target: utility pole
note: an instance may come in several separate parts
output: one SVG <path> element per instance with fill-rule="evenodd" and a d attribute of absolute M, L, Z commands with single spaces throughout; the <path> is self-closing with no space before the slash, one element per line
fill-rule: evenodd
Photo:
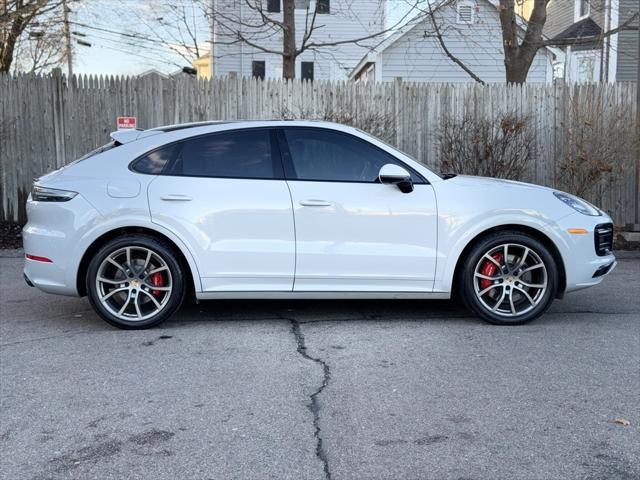
<path fill-rule="evenodd" d="M 63 30 L 65 41 L 65 58 L 67 63 L 68 71 L 68 78 L 71 79 L 73 72 L 73 60 L 72 56 L 71 35 L 69 23 L 69 13 L 70 11 L 67 4 L 67 0 L 62 0 L 63 16 Z"/>
<path fill-rule="evenodd" d="M 216 4 L 216 0 L 211 0 L 210 37 L 210 74 L 211 80 L 213 80 L 215 72 L 214 58 L 215 46 L 215 28 Z"/>

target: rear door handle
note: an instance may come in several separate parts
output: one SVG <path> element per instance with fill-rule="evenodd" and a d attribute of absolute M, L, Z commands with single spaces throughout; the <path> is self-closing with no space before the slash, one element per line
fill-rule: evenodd
<path fill-rule="evenodd" d="M 318 207 L 324 207 L 333 206 L 332 202 L 327 201 L 323 200 L 311 199 L 307 199 L 309 200 L 303 200 L 299 202 L 301 206 Z"/>
<path fill-rule="evenodd" d="M 181 194 L 167 194 L 161 196 L 160 199 L 164 201 L 190 201 L 193 199 L 190 196 Z"/>

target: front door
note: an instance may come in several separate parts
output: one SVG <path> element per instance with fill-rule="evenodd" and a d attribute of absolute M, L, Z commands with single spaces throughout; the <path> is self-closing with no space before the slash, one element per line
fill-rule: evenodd
<path fill-rule="evenodd" d="M 294 211 L 296 235 L 296 272 L 293 291 L 432 292 L 435 272 L 437 232 L 436 202 L 432 186 L 416 172 L 411 171 L 415 189 L 409 193 L 402 193 L 396 185 L 383 185 L 377 181 L 380 168 L 390 162 L 412 170 L 389 153 L 355 136 L 334 130 L 321 128 L 293 127 L 282 130 L 280 137 Z"/>

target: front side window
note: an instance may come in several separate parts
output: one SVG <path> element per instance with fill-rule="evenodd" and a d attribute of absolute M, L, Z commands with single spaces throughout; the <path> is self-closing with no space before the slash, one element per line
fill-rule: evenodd
<path fill-rule="evenodd" d="M 270 130 L 265 129 L 244 130 L 218 133 L 187 140 L 183 142 L 181 152 L 173 163 L 165 172 L 170 175 L 208 177 L 265 179 L 282 178 L 281 164 L 279 156 L 273 154 Z"/>
<path fill-rule="evenodd" d="M 407 166 L 391 155 L 361 139 L 348 134 L 324 129 L 310 128 L 289 128 L 284 131 L 289 153 L 290 160 L 294 170 L 291 175 L 300 180 L 327 181 L 364 183 L 373 183 L 377 181 L 381 167 L 387 163 L 397 164 L 409 170 Z M 411 171 L 414 182 L 419 183 L 424 183 L 417 174 Z"/>

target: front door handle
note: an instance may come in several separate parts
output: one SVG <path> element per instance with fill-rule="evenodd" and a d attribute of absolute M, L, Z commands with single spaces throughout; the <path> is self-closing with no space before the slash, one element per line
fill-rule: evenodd
<path fill-rule="evenodd" d="M 190 201 L 193 199 L 190 196 L 181 194 L 167 194 L 161 196 L 160 199 L 164 201 Z"/>
<path fill-rule="evenodd" d="M 307 199 L 309 200 L 303 200 L 299 202 L 301 206 L 318 207 L 324 207 L 333 206 L 332 202 L 327 201 L 323 200 L 311 199 Z"/>

